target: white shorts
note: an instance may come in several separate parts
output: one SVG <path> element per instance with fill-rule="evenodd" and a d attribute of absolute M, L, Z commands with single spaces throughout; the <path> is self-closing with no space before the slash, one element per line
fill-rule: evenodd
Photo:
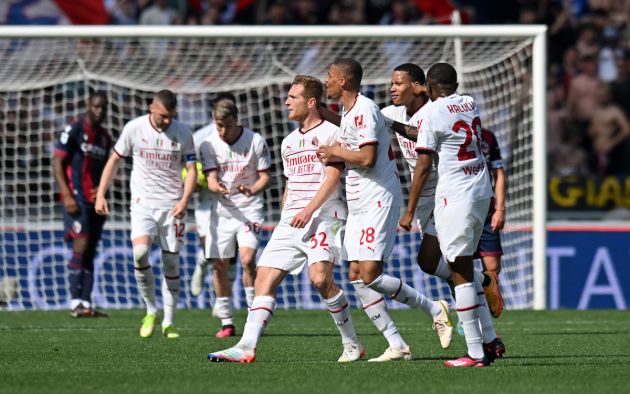
<path fill-rule="evenodd" d="M 422 233 L 424 233 L 435 236 L 438 234 L 435 227 L 434 211 L 435 203 L 435 196 L 430 197 L 420 197 L 418 205 L 416 209 L 415 215 L 417 219 L 417 224 L 420 228 Z"/>
<path fill-rule="evenodd" d="M 251 248 L 256 250 L 259 246 L 262 228 L 262 224 L 264 219 L 261 213 L 246 218 L 240 219 L 218 215 L 211 215 L 209 230 L 206 234 L 205 255 L 206 259 L 224 259 L 236 257 L 236 250 L 237 246 Z"/>
<path fill-rule="evenodd" d="M 335 240 L 343 225 L 343 220 L 332 218 L 312 218 L 308 225 L 301 229 L 289 226 L 290 220 L 283 221 L 276 227 L 256 266 L 273 267 L 296 275 L 301 272 L 306 264 L 311 265 L 318 262 L 326 261 L 335 264 L 341 264 L 340 245 Z"/>
<path fill-rule="evenodd" d="M 465 256 L 473 256 L 477 248 L 478 243 L 483 231 L 484 224 L 489 208 L 490 198 L 472 202 L 465 200 L 445 203 L 438 203 L 434 210 L 436 227 L 441 251 L 443 255 L 448 262 L 454 262 L 456 257 Z"/>
<path fill-rule="evenodd" d="M 178 253 L 184 242 L 186 221 L 185 217 L 178 219 L 171 215 L 172 208 L 152 208 L 135 206 L 130 209 L 131 223 L 131 239 L 133 240 L 142 236 L 148 236 L 159 245 L 162 250 L 173 253 Z"/>
<path fill-rule="evenodd" d="M 397 227 L 400 214 L 400 206 L 384 206 L 375 208 L 359 213 L 349 213 L 345 231 L 343 246 L 343 256 L 345 260 L 352 261 L 387 261 L 393 249 L 397 232 Z"/>
<path fill-rule="evenodd" d="M 198 207 L 195 211 L 195 218 L 197 233 L 199 237 L 204 237 L 208 234 L 211 223 L 212 210 Z"/>

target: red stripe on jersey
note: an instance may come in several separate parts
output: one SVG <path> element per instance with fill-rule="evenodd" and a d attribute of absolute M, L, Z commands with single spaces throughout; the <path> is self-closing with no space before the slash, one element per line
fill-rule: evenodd
<path fill-rule="evenodd" d="M 303 149 L 298 151 L 290 153 L 289 153 L 285 155 L 285 158 L 293 155 L 306 152 L 310 152 L 317 151 L 317 149 Z"/>
<path fill-rule="evenodd" d="M 362 148 L 363 146 L 372 145 L 377 145 L 380 143 L 376 140 L 372 140 L 374 141 L 368 141 L 364 142 L 358 146 L 360 147 L 358 148 Z"/>
<path fill-rule="evenodd" d="M 431 153 L 435 153 L 435 151 L 427 148 L 417 147 L 416 148 L 416 152 L 422 152 Z"/>
<path fill-rule="evenodd" d="M 269 171 L 269 167 L 266 168 L 257 170 L 260 174 L 260 172 L 265 172 Z"/>
<path fill-rule="evenodd" d="M 113 151 L 115 154 L 121 158 L 122 158 L 126 157 L 120 153 L 114 148 Z"/>

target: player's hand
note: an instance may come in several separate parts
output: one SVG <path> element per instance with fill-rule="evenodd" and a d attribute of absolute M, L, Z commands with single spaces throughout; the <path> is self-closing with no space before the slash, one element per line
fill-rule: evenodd
<path fill-rule="evenodd" d="M 247 185 L 238 185 L 237 188 L 238 191 L 248 197 L 252 196 L 254 194 L 252 191 L 251 187 Z"/>
<path fill-rule="evenodd" d="M 339 151 L 341 148 L 340 144 L 336 143 L 336 144 L 326 146 L 326 145 L 321 146 L 318 148 L 317 155 L 321 162 L 326 165 L 330 162 L 339 161 Z"/>
<path fill-rule="evenodd" d="M 108 204 L 106 198 L 97 196 L 95 202 L 95 210 L 97 214 L 104 216 L 108 216 L 109 214 Z"/>
<path fill-rule="evenodd" d="M 216 183 L 216 187 L 215 185 L 213 188 L 211 183 L 208 184 L 208 189 L 212 192 L 221 194 L 226 195 L 224 194 L 229 194 L 229 190 L 226 187 L 224 183 L 218 182 L 220 183 Z"/>
<path fill-rule="evenodd" d="M 290 226 L 296 228 L 304 228 L 310 221 L 312 217 L 313 213 L 309 208 L 305 207 L 304 209 L 294 216 L 290 223 Z"/>
<path fill-rule="evenodd" d="M 405 230 L 410 231 L 412 228 L 412 223 L 414 218 L 414 214 L 406 212 L 402 217 L 399 222 L 400 227 L 404 228 Z"/>
<path fill-rule="evenodd" d="M 504 228 L 505 220 L 505 210 L 500 209 L 502 210 L 495 210 L 492 217 L 491 221 L 491 225 L 492 231 L 496 233 Z"/>
<path fill-rule="evenodd" d="M 79 206 L 78 205 L 75 199 L 70 195 L 66 195 L 68 196 L 64 196 L 64 206 L 67 212 L 70 216 L 77 216 L 80 212 Z"/>
<path fill-rule="evenodd" d="M 180 200 L 172 210 L 171 212 L 172 216 L 176 218 L 177 219 L 182 219 L 186 214 L 187 206 L 187 202 Z"/>

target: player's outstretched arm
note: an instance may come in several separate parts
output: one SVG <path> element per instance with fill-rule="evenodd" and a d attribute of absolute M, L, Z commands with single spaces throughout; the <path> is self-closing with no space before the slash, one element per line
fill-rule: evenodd
<path fill-rule="evenodd" d="M 503 168 L 499 168 L 492 170 L 494 171 L 495 185 L 495 211 L 492 217 L 491 223 L 491 227 L 494 232 L 497 232 L 503 229 L 505 222 L 505 207 L 506 185 L 506 179 L 505 172 Z"/>
<path fill-rule="evenodd" d="M 340 126 L 341 120 L 341 116 L 337 113 L 329 109 L 324 103 L 320 103 L 318 107 L 318 111 L 321 117 L 325 120 L 337 126 Z"/>
<path fill-rule="evenodd" d="M 187 174 L 184 183 L 184 189 L 182 197 L 173 209 L 171 213 L 174 217 L 179 218 L 183 217 L 186 213 L 187 208 L 190 198 L 194 192 L 196 188 L 197 184 L 197 174 L 196 161 L 186 163 Z"/>
<path fill-rule="evenodd" d="M 109 215 L 108 204 L 105 195 L 118 169 L 121 158 L 115 151 L 110 156 L 103 170 L 96 195 L 95 208 L 96 213 L 100 215 Z"/>
<path fill-rule="evenodd" d="M 433 152 L 424 152 L 420 151 L 418 157 L 411 187 L 407 210 L 401 219 L 399 223 L 400 226 L 408 231 L 411 230 L 417 204 L 424 186 L 430 175 L 433 161 Z"/>
<path fill-rule="evenodd" d="M 325 203 L 339 186 L 343 166 L 339 164 L 334 164 L 326 166 L 325 171 L 326 177 L 324 181 L 313 198 L 305 208 L 297 214 L 294 217 L 290 223 L 291 227 L 303 228 L 308 224 L 311 219 L 313 214 Z"/>
<path fill-rule="evenodd" d="M 397 133 L 408 139 L 412 141 L 417 141 L 418 132 L 418 128 L 414 126 L 401 123 L 385 116 L 384 116 L 386 127 L 392 132 Z"/>
<path fill-rule="evenodd" d="M 63 198 L 64 207 L 69 215 L 74 216 L 79 213 L 79 208 L 75 199 L 68 184 L 66 176 L 63 169 L 64 167 L 64 158 L 56 156 L 53 159 L 53 166 L 54 176 L 56 181 L 59 186 L 60 192 Z"/>
<path fill-rule="evenodd" d="M 335 163 L 341 161 L 352 165 L 371 168 L 376 164 L 377 152 L 378 144 L 371 144 L 362 146 L 358 151 L 352 151 L 342 148 L 337 142 L 337 144 L 326 146 L 320 146 L 317 152 L 318 156 L 323 163 Z"/>

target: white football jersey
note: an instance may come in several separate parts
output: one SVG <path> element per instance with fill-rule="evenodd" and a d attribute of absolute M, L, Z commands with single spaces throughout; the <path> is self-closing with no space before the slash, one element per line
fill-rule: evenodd
<path fill-rule="evenodd" d="M 383 115 L 398 122 L 420 128 L 420 120 L 427 109 L 428 102 L 422 106 L 411 116 L 408 115 L 405 106 L 399 106 L 391 105 L 382 109 Z M 418 155 L 416 151 L 416 141 L 412 141 L 398 133 L 395 133 L 402 153 L 408 164 L 412 180 L 415 169 Z M 436 163 L 434 162 L 428 179 L 421 194 L 421 197 L 434 197 L 437 183 L 437 176 Z"/>
<path fill-rule="evenodd" d="M 262 212 L 263 208 L 263 192 L 249 197 L 239 192 L 237 186 L 242 185 L 253 185 L 259 178 L 259 172 L 267 171 L 270 167 L 271 162 L 269 150 L 264 138 L 259 134 L 243 127 L 241 136 L 231 145 L 222 140 L 218 133 L 213 133 L 201 144 L 200 151 L 203 173 L 214 170 L 218 172 L 218 178 L 231 193 L 218 196 L 217 213 L 223 216 L 233 217 L 236 211 L 255 214 Z"/>
<path fill-rule="evenodd" d="M 211 123 L 195 131 L 193 135 L 196 153 L 199 160 L 201 156 L 200 151 L 200 147 L 203 141 L 207 139 L 211 135 L 217 132 L 216 126 L 214 122 Z M 199 204 L 197 209 L 210 209 L 212 203 L 215 198 L 213 194 L 206 188 L 200 188 L 198 192 L 198 198 Z"/>
<path fill-rule="evenodd" d="M 493 193 L 490 182 L 487 165 L 480 146 L 481 140 L 481 123 L 478 110 L 472 97 L 454 94 L 448 97 L 442 97 L 426 105 L 427 109 L 424 115 L 420 120 L 420 126 L 417 144 L 417 150 L 429 150 L 438 154 L 438 182 L 436 190 L 436 205 L 446 205 L 449 200 L 461 200 L 476 201 L 491 197 Z"/>
<path fill-rule="evenodd" d="M 284 174 L 287 179 L 287 196 L 282 212 L 282 221 L 288 220 L 308 205 L 320 188 L 325 179 L 325 167 L 316 155 L 317 149 L 322 145 L 333 145 L 338 139 L 339 128 L 327 121 L 323 121 L 316 126 L 304 132 L 300 127 L 283 139 L 281 146 L 281 153 L 283 162 Z M 313 216 L 332 217 L 346 219 L 346 205 L 339 187 Z"/>
<path fill-rule="evenodd" d="M 344 108 L 341 119 L 339 141 L 344 149 L 355 151 L 366 145 L 378 145 L 376 162 L 374 168 L 360 167 L 347 163 L 346 190 L 346 195 L 349 211 L 353 213 L 363 212 L 374 206 L 400 206 L 402 202 L 402 193 L 394 155 L 390 145 L 389 135 L 384 122 L 384 118 L 379 108 L 373 101 L 362 95 L 358 95 L 355 104 L 349 109 Z"/>
<path fill-rule="evenodd" d="M 115 153 L 121 157 L 132 156 L 133 164 L 130 182 L 132 205 L 142 205 L 169 208 L 174 206 L 181 198 L 183 194 L 183 183 L 181 179 L 181 170 L 188 163 L 196 163 L 196 158 L 192 132 L 188 126 L 176 120 L 173 121 L 166 131 L 161 131 L 154 127 L 150 119 L 150 115 L 144 115 L 132 120 L 126 124 L 114 148 Z"/>

